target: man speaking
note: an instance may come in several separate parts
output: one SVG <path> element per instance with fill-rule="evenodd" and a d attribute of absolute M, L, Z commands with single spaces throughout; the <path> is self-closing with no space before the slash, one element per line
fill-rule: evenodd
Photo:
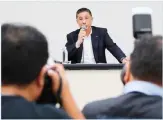
<path fill-rule="evenodd" d="M 92 64 L 97 63 L 106 63 L 105 49 L 109 50 L 112 55 L 121 63 L 125 63 L 128 60 L 123 52 L 113 41 L 108 34 L 106 28 L 103 28 L 92 26 L 92 21 L 93 19 L 91 11 L 87 8 L 80 8 L 76 13 L 76 19 L 78 24 L 80 28 L 75 31 L 72 32 L 67 35 L 67 42 L 65 46 L 66 46 L 68 53 L 68 60 L 72 62 L 70 63 L 88 63 Z"/>

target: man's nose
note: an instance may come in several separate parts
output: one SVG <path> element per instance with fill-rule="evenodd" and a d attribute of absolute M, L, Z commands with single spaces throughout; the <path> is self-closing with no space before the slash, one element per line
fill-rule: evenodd
<path fill-rule="evenodd" d="M 86 22 L 86 20 L 83 20 L 82 23 L 85 24 Z"/>

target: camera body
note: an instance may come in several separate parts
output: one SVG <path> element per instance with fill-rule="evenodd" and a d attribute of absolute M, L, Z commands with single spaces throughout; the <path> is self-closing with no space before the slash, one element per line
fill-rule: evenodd
<path fill-rule="evenodd" d="M 138 8 L 134 8 L 132 9 L 133 17 L 132 15 L 133 30 L 133 35 L 135 39 L 139 39 L 141 37 L 146 34 L 152 34 L 152 16 L 151 18 L 152 14 L 152 9 L 151 9 L 147 7 L 136 7 Z"/>
<path fill-rule="evenodd" d="M 53 93 L 52 88 L 52 81 L 48 75 L 47 76 L 46 74 L 45 79 L 44 87 L 40 96 L 38 100 L 37 99 L 37 103 L 41 104 L 45 104 L 47 103 L 50 104 L 48 103 L 52 104 L 56 104 L 57 102 L 56 95 Z"/>
<path fill-rule="evenodd" d="M 56 71 L 58 73 L 59 77 L 60 81 L 59 79 L 60 82 L 58 91 L 57 91 L 55 95 L 52 89 L 52 81 L 51 79 L 47 74 L 46 72 L 45 77 L 44 81 L 45 79 L 44 87 L 40 96 L 37 100 L 36 103 L 41 104 L 51 104 L 56 105 L 57 103 L 61 104 L 59 105 L 62 106 L 61 101 L 61 96 L 62 84 L 62 80 L 58 72 Z"/>

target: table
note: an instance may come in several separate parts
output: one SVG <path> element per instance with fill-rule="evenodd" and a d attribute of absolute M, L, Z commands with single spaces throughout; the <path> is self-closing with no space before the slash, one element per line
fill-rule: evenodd
<path fill-rule="evenodd" d="M 96 100 L 104 99 L 105 98 L 114 97 L 121 94 L 123 89 L 123 85 L 120 79 L 120 73 L 123 66 L 122 64 L 64 64 L 64 66 L 66 70 L 66 74 L 70 85 L 71 91 L 81 111 L 85 104 L 86 104 L 89 102 Z"/>

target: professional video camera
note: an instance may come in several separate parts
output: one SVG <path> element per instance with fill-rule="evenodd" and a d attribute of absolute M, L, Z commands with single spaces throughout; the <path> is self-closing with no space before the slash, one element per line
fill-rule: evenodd
<path fill-rule="evenodd" d="M 152 9 L 145 7 L 136 7 L 138 8 L 133 8 L 132 10 L 133 18 L 132 16 L 133 28 L 133 35 L 135 39 L 139 39 L 141 37 L 146 34 L 152 35 L 152 19 L 151 17 L 152 13 Z"/>

